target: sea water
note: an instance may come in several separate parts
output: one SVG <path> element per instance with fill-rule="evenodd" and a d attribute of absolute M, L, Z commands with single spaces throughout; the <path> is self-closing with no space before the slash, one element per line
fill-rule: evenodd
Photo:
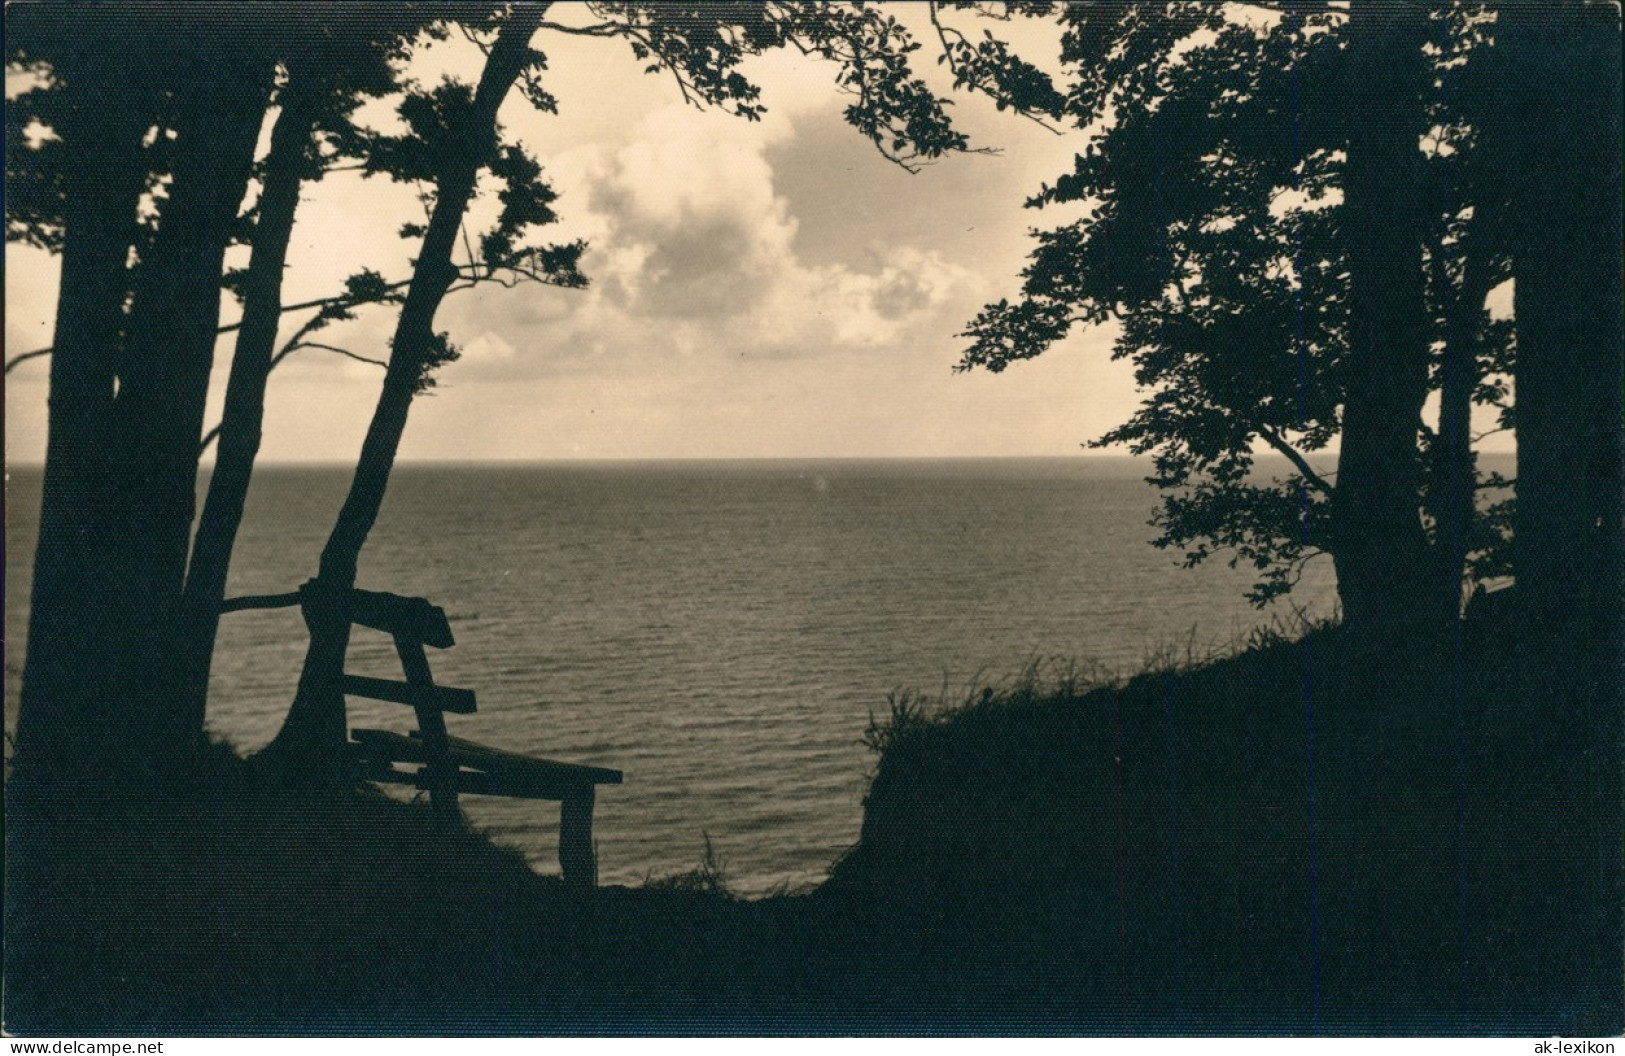
<path fill-rule="evenodd" d="M 452 733 L 508 750 L 624 770 L 625 784 L 600 788 L 595 827 L 602 883 L 631 883 L 696 867 L 708 840 L 735 888 L 747 894 L 817 882 L 858 835 L 873 758 L 861 741 L 871 717 L 884 715 L 891 690 L 960 693 L 973 683 L 1006 681 L 1034 661 L 1069 662 L 1129 674 L 1155 654 L 1220 651 L 1280 614 L 1253 610 L 1242 597 L 1253 576 L 1220 560 L 1184 570 L 1177 553 L 1149 546 L 1157 497 L 1133 459 L 1077 458 L 1040 460 L 645 462 L 399 466 L 361 562 L 358 586 L 429 598 L 448 612 L 458 644 L 430 656 L 437 681 L 477 692 L 478 714 L 450 717 Z M 346 468 L 262 467 L 257 473 L 231 570 L 230 595 L 289 591 L 311 576 L 350 479 Z M 211 680 L 209 728 L 247 753 L 274 736 L 294 692 L 307 637 L 296 609 L 234 613 L 224 618 Z M 29 573 L 38 513 L 39 471 L 11 468 L 6 488 L 7 713 L 15 704 L 27 622 Z M 465 797 L 472 821 L 547 871 L 556 870 L 557 806 L 547 802 Z M 350 672 L 400 678 L 389 639 L 358 627 L 350 653 Z M 351 725 L 410 730 L 413 715 L 399 705 L 351 699 Z M 1292 599 L 1316 614 L 1332 611 L 1330 562 L 1315 562 Z"/>

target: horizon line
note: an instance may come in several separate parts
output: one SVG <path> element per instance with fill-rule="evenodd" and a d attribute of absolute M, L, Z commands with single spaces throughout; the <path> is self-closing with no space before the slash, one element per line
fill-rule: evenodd
<path fill-rule="evenodd" d="M 620 463 L 791 462 L 1032 461 L 1097 460 L 1138 460 L 1143 457 L 1124 452 L 1083 452 L 1074 454 L 911 455 L 782 455 L 604 456 L 476 457 L 401 458 L 395 461 L 394 466 L 593 464 Z M 354 468 L 355 459 L 272 459 L 256 461 L 256 468 L 285 467 Z M 43 469 L 44 460 L 7 461 L 4 469 Z M 216 464 L 211 460 L 198 463 L 200 469 L 211 468 Z"/>
<path fill-rule="evenodd" d="M 404 458 L 395 460 L 394 467 L 571 465 L 743 463 L 845 463 L 1075 461 L 1149 461 L 1149 457 L 1121 451 L 1085 451 L 1065 454 L 911 455 L 783 455 L 601 456 L 479 457 L 454 457 Z M 258 461 L 255 468 L 355 468 L 353 459 L 271 459 Z M 4 470 L 43 470 L 44 460 L 5 461 Z M 1515 451 L 1490 450 L 1478 452 L 1482 457 L 1514 457 Z M 1254 455 L 1254 461 L 1285 460 L 1276 452 L 1260 452 Z M 215 463 L 211 460 L 198 463 L 199 470 L 212 470 Z M 1337 451 L 1332 449 L 1314 454 L 1336 457 Z"/>

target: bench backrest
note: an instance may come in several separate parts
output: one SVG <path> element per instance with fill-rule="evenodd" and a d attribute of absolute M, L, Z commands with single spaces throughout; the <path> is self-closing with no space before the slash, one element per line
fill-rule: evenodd
<path fill-rule="evenodd" d="M 387 593 L 353 590 L 350 602 L 350 621 L 392 635 L 406 682 L 343 674 L 342 689 L 345 694 L 408 704 L 416 713 L 419 735 L 426 755 L 431 798 L 437 809 L 455 813 L 457 765 L 451 758 L 444 712 L 467 714 L 477 711 L 474 691 L 435 685 L 424 647 L 450 648 L 455 642 L 444 610 L 422 598 L 405 597 Z"/>
<path fill-rule="evenodd" d="M 414 640 L 424 645 L 440 649 L 451 648 L 455 643 L 449 622 L 443 609 L 423 598 L 354 589 L 350 595 L 350 621 L 389 634 L 397 639 Z"/>

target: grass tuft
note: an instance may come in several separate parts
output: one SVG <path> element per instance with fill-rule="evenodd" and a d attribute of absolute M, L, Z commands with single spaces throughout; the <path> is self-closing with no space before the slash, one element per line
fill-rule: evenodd
<path fill-rule="evenodd" d="M 731 889 L 725 857 L 717 851 L 708 832 L 702 832 L 703 848 L 701 859 L 696 867 L 684 872 L 644 879 L 643 890 L 693 893 L 716 897 L 727 900 L 736 900 L 739 896 Z"/>

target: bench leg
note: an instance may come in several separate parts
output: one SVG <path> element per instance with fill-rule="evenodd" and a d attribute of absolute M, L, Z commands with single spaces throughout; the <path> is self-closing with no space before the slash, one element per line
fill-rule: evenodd
<path fill-rule="evenodd" d="M 565 882 L 571 886 L 589 888 L 596 885 L 596 862 L 592 839 L 592 823 L 595 789 L 590 785 L 562 800 L 559 851 L 559 861 Z"/>
<path fill-rule="evenodd" d="M 445 822 L 453 822 L 461 820 L 462 816 L 458 806 L 458 794 L 452 781 L 441 772 L 432 777 L 433 786 L 430 791 L 431 806 L 434 816 Z"/>
<path fill-rule="evenodd" d="M 424 769 L 434 815 L 443 821 L 452 822 L 462 819 L 458 805 L 457 777 L 459 767 L 447 758 L 446 734 L 442 715 L 436 712 L 431 715 L 420 715 L 419 724 L 424 746 L 431 754 L 431 760 Z"/>

